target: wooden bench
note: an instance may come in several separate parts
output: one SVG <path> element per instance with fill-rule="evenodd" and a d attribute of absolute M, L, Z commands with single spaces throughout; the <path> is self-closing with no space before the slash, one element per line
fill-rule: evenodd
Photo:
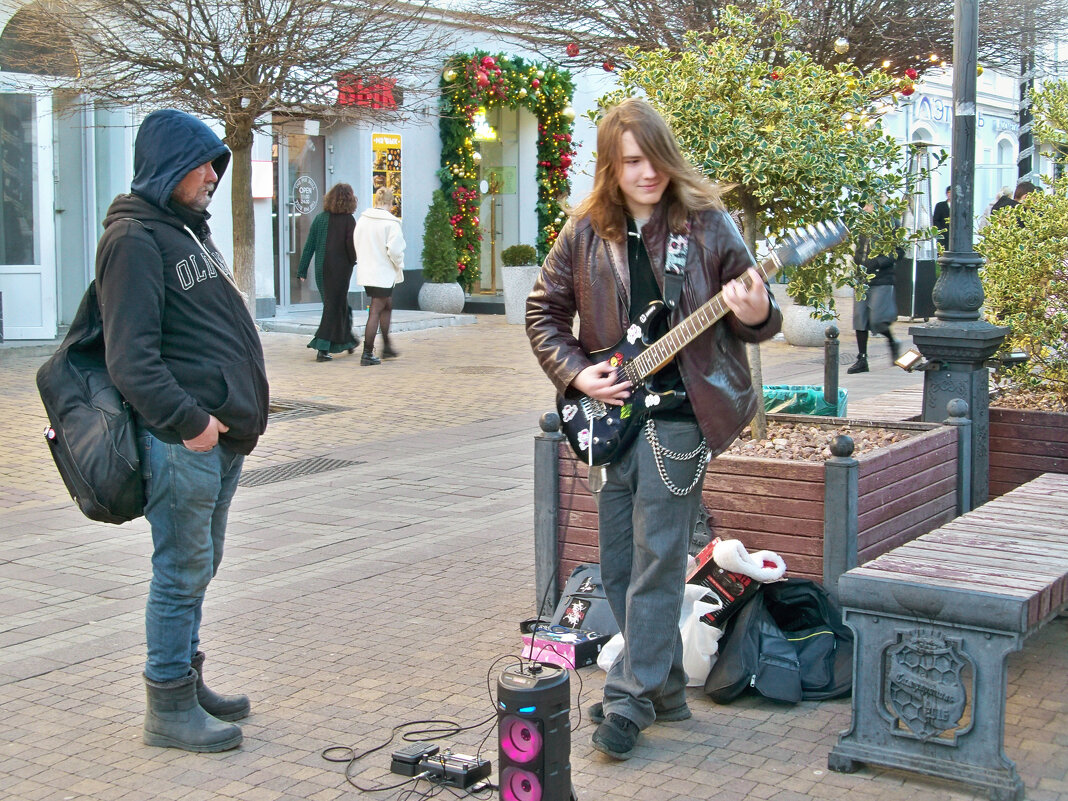
<path fill-rule="evenodd" d="M 845 620 L 856 633 L 851 727 L 840 736 L 827 761 L 832 770 L 851 773 L 863 763 L 910 770 L 980 786 L 996 801 L 1016 801 L 1023 797 L 1023 784 L 1004 749 L 1007 654 L 1020 650 L 1026 638 L 1064 609 L 1068 598 L 1068 474 L 1045 474 L 939 528 L 843 574 L 838 589 Z"/>

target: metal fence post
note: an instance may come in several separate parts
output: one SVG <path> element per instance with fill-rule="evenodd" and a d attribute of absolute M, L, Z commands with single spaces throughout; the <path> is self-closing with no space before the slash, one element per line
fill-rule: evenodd
<path fill-rule="evenodd" d="M 968 416 L 969 411 L 968 404 L 962 398 L 955 398 L 947 403 L 947 410 L 949 417 L 945 420 L 945 424 L 957 427 L 958 441 L 957 516 L 962 515 L 972 509 L 971 485 L 972 473 L 972 422 Z"/>
<path fill-rule="evenodd" d="M 535 439 L 534 470 L 534 519 L 536 604 L 538 616 L 551 615 L 558 600 L 557 576 L 559 560 L 558 531 L 559 509 L 559 473 L 558 458 L 559 444 L 565 438 L 560 429 L 560 418 L 554 411 L 542 415 L 539 422 L 540 430 Z"/>
<path fill-rule="evenodd" d="M 828 593 L 837 600 L 838 578 L 857 564 L 858 504 L 858 461 L 852 457 L 854 446 L 853 440 L 844 434 L 834 437 L 830 445 L 832 456 L 825 463 L 824 529 L 823 548 L 823 583 Z"/>
<path fill-rule="evenodd" d="M 839 375 L 839 353 L 840 349 L 839 330 L 836 325 L 832 324 L 825 329 L 824 379 L 824 399 L 827 404 L 831 405 L 837 409 L 838 405 Z"/>

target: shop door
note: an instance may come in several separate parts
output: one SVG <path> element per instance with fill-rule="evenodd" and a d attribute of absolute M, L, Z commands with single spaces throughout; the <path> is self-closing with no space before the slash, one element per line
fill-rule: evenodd
<path fill-rule="evenodd" d="M 289 133 L 279 138 L 275 156 L 276 175 L 279 183 L 275 212 L 277 222 L 276 235 L 276 262 L 279 272 L 276 285 L 279 289 L 276 300 L 283 309 L 305 307 L 322 302 L 314 277 L 314 264 L 309 268 L 307 281 L 301 282 L 297 275 L 301 256 L 312 221 L 321 212 L 326 178 L 324 136 Z"/>
<path fill-rule="evenodd" d="M 4 339 L 54 339 L 57 333 L 57 309 L 53 214 L 53 166 L 52 119 L 49 96 L 29 93 L 0 93 L 0 175 L 4 176 L 0 190 L 0 292 L 2 296 L 3 331 Z"/>

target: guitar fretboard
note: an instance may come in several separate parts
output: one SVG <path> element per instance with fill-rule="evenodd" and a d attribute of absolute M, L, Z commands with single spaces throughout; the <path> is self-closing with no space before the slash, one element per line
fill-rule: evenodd
<path fill-rule="evenodd" d="M 628 363 L 624 369 L 627 378 L 636 383 L 656 373 L 670 362 L 678 352 L 730 311 L 725 302 L 722 291 L 701 306 L 644 351 Z M 774 276 L 782 266 L 774 253 L 756 268 L 764 281 Z M 752 277 L 747 270 L 739 279 L 747 289 L 752 289 L 753 281 Z"/>

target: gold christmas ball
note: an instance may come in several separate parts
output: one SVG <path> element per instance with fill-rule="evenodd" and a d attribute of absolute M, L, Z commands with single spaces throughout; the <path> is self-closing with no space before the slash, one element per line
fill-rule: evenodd
<path fill-rule="evenodd" d="M 539 69 L 536 73 L 536 77 L 539 79 L 543 79 L 545 77 L 545 73 L 543 70 Z"/>
<path fill-rule="evenodd" d="M 480 153 L 476 151 L 472 156 L 473 161 L 476 166 L 481 164 L 482 158 Z"/>
<path fill-rule="evenodd" d="M 981 64 L 977 64 L 976 72 L 977 76 L 981 76 L 983 74 L 984 70 L 983 66 Z"/>
<path fill-rule="evenodd" d="M 564 119 L 570 122 L 574 120 L 576 116 L 575 110 L 570 106 L 566 106 L 561 110 L 560 114 Z"/>
<path fill-rule="evenodd" d="M 446 83 L 452 83 L 458 76 L 456 70 L 450 67 L 448 67 L 443 71 L 442 76 Z"/>
<path fill-rule="evenodd" d="M 517 95 L 521 98 L 525 98 L 528 94 L 526 89 L 522 87 L 520 87 L 517 92 Z"/>
<path fill-rule="evenodd" d="M 841 54 L 847 53 L 850 47 L 849 41 L 844 37 L 840 37 L 835 40 L 833 47 L 836 53 Z"/>

